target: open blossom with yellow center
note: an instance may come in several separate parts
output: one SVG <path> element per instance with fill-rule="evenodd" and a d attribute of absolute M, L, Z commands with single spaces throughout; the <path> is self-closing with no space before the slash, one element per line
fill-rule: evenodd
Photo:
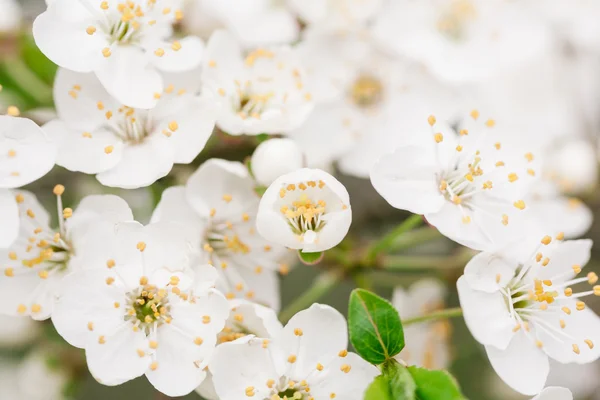
<path fill-rule="evenodd" d="M 485 345 L 491 363 L 498 375 L 512 388 L 524 394 L 533 395 L 540 392 L 545 384 L 549 369 L 549 357 L 563 364 L 572 363 L 584 364 L 595 361 L 600 355 L 600 318 L 585 305 L 584 298 L 588 296 L 600 296 L 598 277 L 593 271 L 577 278 L 590 257 L 591 240 L 563 241 L 564 235 L 560 234 L 554 237 L 545 236 L 535 244 L 525 242 L 498 253 L 481 253 L 473 258 L 466 267 L 465 274 L 457 281 L 458 292 L 466 323 L 476 340 Z"/>
<path fill-rule="evenodd" d="M 242 298 L 260 303 L 275 309 L 279 308 L 280 304 L 278 272 L 286 273 L 289 269 L 286 263 L 289 253 L 286 249 L 272 241 L 267 240 L 257 233 L 255 225 L 259 199 L 254 190 L 255 183 L 242 163 L 216 159 L 212 159 L 205 162 L 189 179 L 185 186 L 171 187 L 164 191 L 160 202 L 153 215 L 153 221 L 176 221 L 185 225 L 194 232 L 195 237 L 193 243 L 203 260 L 216 268 L 219 274 L 217 286 L 229 299 Z"/>
<path fill-rule="evenodd" d="M 457 132 L 438 122 L 434 116 L 429 117 L 430 132 L 422 132 L 423 142 L 399 147 L 394 151 L 380 158 L 371 171 L 371 180 L 374 187 L 392 206 L 422 215 L 445 236 L 468 247 L 479 250 L 493 250 L 503 246 L 513 240 L 525 223 L 527 204 L 524 199 L 538 175 L 538 161 L 536 155 L 507 141 L 494 120 L 481 117 L 475 109 Z"/>
<path fill-rule="evenodd" d="M 218 344 L 229 343 L 250 335 L 263 339 L 270 339 L 280 334 L 283 327 L 279 321 L 274 310 L 246 300 L 236 299 L 228 301 L 231 307 L 229 316 L 222 331 L 218 336 Z M 215 391 L 211 373 L 196 391 L 204 398 L 208 400 L 220 400 Z"/>
<path fill-rule="evenodd" d="M 242 399 L 263 400 L 282 400 L 338 399 L 355 400 L 362 399 L 366 388 L 379 373 L 378 369 L 355 354 L 347 351 L 347 325 L 343 316 L 337 310 L 325 305 L 315 304 L 308 309 L 300 312 L 293 317 L 278 335 L 270 339 L 259 338 L 248 336 L 235 341 L 218 346 L 209 365 L 217 395 L 222 400 L 238 400 Z"/>
<path fill-rule="evenodd" d="M 169 396 L 183 396 L 194 390 L 204 379 L 207 360 L 217 343 L 217 335 L 223 328 L 229 312 L 229 306 L 223 295 L 212 289 L 217 276 L 213 267 L 205 266 L 192 271 L 189 266 L 193 259 L 186 229 L 176 224 L 159 222 L 145 227 L 135 222 L 117 224 L 111 235 L 106 235 L 103 246 L 83 259 L 86 267 L 68 276 L 56 305 L 52 320 L 59 334 L 74 346 L 85 349 L 89 370 L 96 379 L 105 385 L 117 385 L 145 374 L 154 387 Z"/>
<path fill-rule="evenodd" d="M 215 118 L 214 106 L 209 101 L 171 86 L 167 87 L 154 108 L 147 110 L 124 106 L 109 94 L 92 74 L 80 74 L 60 68 L 55 81 L 54 93 L 59 119 L 47 123 L 44 128 L 50 137 L 56 141 L 58 148 L 57 163 L 65 168 L 90 174 L 97 174 L 97 178 L 103 185 L 115 187 L 132 188 L 147 186 L 169 173 L 175 163 L 184 164 L 190 163 L 204 147 L 214 128 Z"/>
<path fill-rule="evenodd" d="M 150 108 L 157 102 L 154 94 L 163 92 L 163 80 L 159 71 L 174 72 L 189 71 L 200 65 L 204 43 L 198 38 L 190 36 L 179 40 L 172 40 L 172 24 L 182 19 L 181 0 L 80 0 L 74 2 L 70 0 L 56 0 L 51 2 L 46 11 L 37 17 L 33 26 L 33 32 L 37 45 L 47 57 L 60 66 L 78 72 L 94 72 L 108 92 L 130 107 Z"/>
<path fill-rule="evenodd" d="M 295 51 L 288 46 L 269 48 L 259 48 L 249 52 L 244 58 L 240 45 L 232 34 L 225 31 L 217 31 L 210 38 L 203 63 L 202 88 L 203 94 L 211 97 L 218 105 L 219 110 L 217 124 L 221 130 L 233 135 L 245 134 L 276 133 L 286 132 L 299 126 L 307 117 L 314 107 L 313 96 L 305 80 L 305 74 Z"/>
<path fill-rule="evenodd" d="M 262 237 L 292 249 L 298 249 L 304 252 L 317 252 L 329 249 L 337 245 L 345 236 L 350 226 L 352 218 L 348 192 L 342 184 L 332 176 L 322 170 L 304 168 L 281 176 L 272 183 L 262 197 L 257 217 L 257 228 Z"/>
<path fill-rule="evenodd" d="M 14 193 L 9 189 L 18 188 L 34 181 L 46 174 L 54 165 L 56 157 L 56 146 L 49 140 L 44 131 L 29 119 L 18 118 L 19 110 L 13 106 L 8 109 L 9 115 L 0 115 L 0 222 L 0 248 L 5 248 L 11 245 L 19 234 L 19 213 Z"/>
<path fill-rule="evenodd" d="M 58 196 L 58 212 L 59 228 L 55 230 L 49 227 L 50 217 L 31 192 L 15 190 L 15 199 L 19 207 L 20 225 L 19 237 L 9 248 L 0 250 L 2 273 L 0 277 L 0 312 L 9 315 L 27 315 L 36 320 L 44 320 L 52 315 L 55 298 L 63 288 L 63 280 L 66 275 L 81 267 L 78 257 L 100 243 L 99 235 L 111 230 L 114 223 L 133 219 L 130 209 L 121 198 L 111 195 L 94 195 L 84 198 L 74 212 L 71 208 L 63 208 L 61 197 L 65 187 L 58 184 L 53 191 Z"/>

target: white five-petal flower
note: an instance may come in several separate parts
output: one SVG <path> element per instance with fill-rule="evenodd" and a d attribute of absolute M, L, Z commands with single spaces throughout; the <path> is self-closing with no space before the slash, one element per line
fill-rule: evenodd
<path fill-rule="evenodd" d="M 54 0 L 42 14 L 34 21 L 33 32 L 37 45 L 47 57 L 60 66 L 73 71 L 85 73 L 94 72 L 109 93 L 130 107 L 149 108 L 158 102 L 154 94 L 163 92 L 163 79 L 158 71 L 177 72 L 190 70 L 200 65 L 204 46 L 200 39 L 192 36 L 172 41 L 172 24 L 183 17 L 179 0 L 131 1 L 109 0 Z"/>
<path fill-rule="evenodd" d="M 494 120 L 481 118 L 475 110 L 456 133 L 444 124 L 436 123 L 434 116 L 429 116 L 430 132 L 415 132 L 415 144 L 407 144 L 380 158 L 371 171 L 371 181 L 376 190 L 394 207 L 422 215 L 444 235 L 468 247 L 479 250 L 493 250 L 515 240 L 525 220 L 523 213 L 527 206 L 524 198 L 536 176 L 538 160 L 534 154 L 508 142 Z"/>
<path fill-rule="evenodd" d="M 204 261 L 215 266 L 219 274 L 217 286 L 229 299 L 240 297 L 258 302 L 279 310 L 280 303 L 278 270 L 284 273 L 289 269 L 286 264 L 288 251 L 274 242 L 266 240 L 256 232 L 255 223 L 260 200 L 254 191 L 254 182 L 243 164 L 213 158 L 204 163 L 189 179 L 186 185 L 171 187 L 164 191 L 161 200 L 153 214 L 152 221 L 176 221 L 192 230 L 194 234 L 193 245 L 201 254 Z"/>
<path fill-rule="evenodd" d="M 50 228 L 50 216 L 31 193 L 24 191 L 17 191 L 15 195 L 19 210 L 20 222 L 20 229 L 18 238 L 9 248 L 0 250 L 0 259 L 2 266 L 2 273 L 0 277 L 0 313 L 8 315 L 28 315 L 37 320 L 43 320 L 49 318 L 53 312 L 55 297 L 61 293 L 65 276 L 81 267 L 80 261 L 82 256 L 89 252 L 94 252 L 96 247 L 103 245 L 104 235 L 111 232 L 115 223 L 134 220 L 131 211 L 123 199 L 112 195 L 92 195 L 83 199 L 75 211 L 68 208 L 62 209 L 61 195 L 65 188 L 58 185 L 54 192 L 58 195 L 59 229 L 55 230 Z"/>
<path fill-rule="evenodd" d="M 107 92 L 93 74 L 81 74 L 62 69 L 57 74 L 54 93 L 59 119 L 46 124 L 44 128 L 57 143 L 59 149 L 57 163 L 70 170 L 94 174 L 103 185 L 130 189 L 149 185 L 169 173 L 175 163 L 188 164 L 200 153 L 213 131 L 215 120 L 215 110 L 212 102 L 185 92 L 170 85 L 160 96 L 160 101 L 150 110 L 133 108 L 122 105 Z"/>
<path fill-rule="evenodd" d="M 290 46 L 284 46 L 254 49 L 244 57 L 240 45 L 232 34 L 225 31 L 216 31 L 209 40 L 203 65 L 203 94 L 213 99 L 219 106 L 217 124 L 222 131 L 234 135 L 246 134 L 255 135 L 262 133 L 283 133 L 295 128 L 303 122 L 314 107 L 313 98 L 305 82 L 305 75 L 297 54 Z"/>
<path fill-rule="evenodd" d="M 217 276 L 213 267 L 207 266 L 192 271 L 191 266 L 197 260 L 190 251 L 188 232 L 178 224 L 158 222 L 145 227 L 135 222 L 119 223 L 110 238 L 94 252 L 86 253 L 86 268 L 67 276 L 64 291 L 57 301 L 52 320 L 58 332 L 72 345 L 85 349 L 89 370 L 98 381 L 106 385 L 117 385 L 145 374 L 149 381 L 160 391 L 170 396 L 181 396 L 190 393 L 203 381 L 206 375 L 204 368 L 217 342 L 217 334 L 222 330 L 229 311 L 228 303 L 220 293 L 211 289 Z"/>
<path fill-rule="evenodd" d="M 564 241 L 546 235 L 537 245 L 529 246 L 526 242 L 499 253 L 481 253 L 473 258 L 466 267 L 464 275 L 457 281 L 458 292 L 466 323 L 476 340 L 485 345 L 488 356 L 495 371 L 512 388 L 524 394 L 533 395 L 540 392 L 544 386 L 549 370 L 549 357 L 561 363 L 575 363 L 582 364 L 594 361 L 600 356 L 600 347 L 596 346 L 600 338 L 600 318 L 590 310 L 582 300 L 585 296 L 600 295 L 600 285 L 596 285 L 598 278 L 593 271 L 582 277 L 576 277 L 588 261 L 592 244 L 591 240 Z M 579 290 L 576 285 L 595 285 L 589 290 Z"/>
<path fill-rule="evenodd" d="M 335 178 L 322 170 L 304 168 L 281 176 L 272 183 L 266 191 L 261 199 L 256 221 L 258 232 L 266 239 L 292 249 L 298 249 L 304 252 L 317 252 L 327 250 L 339 244 L 347 234 L 352 220 L 352 215 L 348 193 L 345 187 Z"/>
<path fill-rule="evenodd" d="M 256 338 L 251 336 L 218 346 L 209 365 L 217 393 L 221 400 L 236 400 L 251 398 L 258 400 L 295 399 L 307 400 L 311 397 L 318 399 L 329 399 L 336 398 L 350 400 L 362 399 L 366 388 L 379 373 L 378 369 L 355 354 L 347 351 L 346 347 L 348 342 L 346 321 L 340 313 L 329 306 L 315 304 L 308 309 L 300 312 L 293 317 L 278 335 L 271 339 Z"/>

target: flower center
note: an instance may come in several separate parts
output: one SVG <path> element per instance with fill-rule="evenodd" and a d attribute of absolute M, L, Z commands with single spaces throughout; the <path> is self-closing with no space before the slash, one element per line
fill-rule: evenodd
<path fill-rule="evenodd" d="M 218 257 L 226 257 L 235 254 L 247 254 L 252 250 L 245 242 L 241 240 L 235 229 L 234 225 L 229 220 L 224 222 L 215 222 L 207 231 L 203 248 Z"/>
<path fill-rule="evenodd" d="M 108 128 L 119 138 L 125 143 L 134 144 L 142 143 L 144 139 L 152 133 L 153 129 L 152 123 L 145 110 L 138 110 L 125 106 L 118 109 L 121 118 L 116 118 L 113 122 L 107 113 Z"/>
<path fill-rule="evenodd" d="M 303 393 L 294 389 L 287 389 L 286 391 L 280 392 L 276 395 L 275 395 L 270 399 L 268 400 L 300 400 L 304 399 L 304 394 L 306 393 Z"/>
<path fill-rule="evenodd" d="M 445 10 L 441 15 L 437 23 L 437 29 L 449 39 L 455 41 L 459 41 L 465 38 L 468 23 L 473 21 L 477 16 L 477 12 L 474 6 L 470 0 L 454 0 Z"/>
<path fill-rule="evenodd" d="M 125 320 L 130 321 L 137 327 L 142 329 L 148 334 L 151 327 L 160 325 L 171 320 L 168 293 L 166 289 L 158 289 L 155 285 L 146 284 L 141 286 L 127 294 L 128 302 L 127 313 Z"/>
<path fill-rule="evenodd" d="M 238 105 L 234 106 L 238 114 L 242 119 L 253 118 L 260 119 L 261 115 L 268 106 L 269 101 L 276 95 L 272 92 L 261 94 L 250 93 L 249 88 L 242 89 L 240 85 L 238 85 L 238 91 L 239 101 Z"/>
<path fill-rule="evenodd" d="M 318 232 L 327 224 L 323 217 L 326 211 L 326 203 L 324 200 L 320 200 L 313 202 L 304 192 L 296 201 L 292 201 L 290 206 L 286 205 L 282 206 L 280 210 L 283 215 L 288 219 L 288 223 L 294 233 L 300 235 L 309 231 Z"/>
<path fill-rule="evenodd" d="M 364 108 L 369 108 L 377 105 L 382 102 L 384 95 L 384 88 L 382 83 L 378 78 L 368 75 L 361 75 L 356 79 L 351 88 L 351 92 L 350 93 L 353 103 L 359 107 Z"/>

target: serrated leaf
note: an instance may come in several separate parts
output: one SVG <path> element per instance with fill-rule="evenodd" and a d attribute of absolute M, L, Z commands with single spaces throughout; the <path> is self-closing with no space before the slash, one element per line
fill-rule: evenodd
<path fill-rule="evenodd" d="M 416 386 L 407 368 L 399 364 L 394 359 L 384 365 L 383 370 L 383 374 L 377 377 L 374 382 L 370 385 L 365 394 L 365 400 L 417 400 L 415 396 Z"/>
<path fill-rule="evenodd" d="M 313 265 L 318 263 L 322 260 L 324 256 L 324 252 L 306 252 L 298 251 L 298 255 L 299 257 L 301 262 L 308 265 Z"/>
<path fill-rule="evenodd" d="M 433 371 L 412 366 L 408 369 L 416 385 L 416 400 L 466 400 L 460 389 L 458 384 L 452 375 L 446 371 L 438 370 Z"/>
<path fill-rule="evenodd" d="M 400 317 L 396 309 L 386 300 L 368 291 L 361 289 L 356 289 L 351 293 L 348 316 L 350 340 L 355 349 L 364 359 L 373 364 L 378 365 L 383 363 L 398 354 L 404 347 L 404 335 Z"/>

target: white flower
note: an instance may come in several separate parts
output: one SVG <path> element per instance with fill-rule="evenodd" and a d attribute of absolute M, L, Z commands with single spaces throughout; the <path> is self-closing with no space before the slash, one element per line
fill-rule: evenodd
<path fill-rule="evenodd" d="M 404 327 L 404 333 L 406 346 L 396 358 L 409 364 L 430 369 L 446 369 L 450 362 L 450 357 L 448 343 L 450 332 L 450 326 L 448 321 L 437 321 L 431 323 L 415 324 Z M 444 306 L 444 298 L 446 294 L 446 289 L 439 281 L 431 279 L 423 279 L 411 285 L 410 289 L 405 291 L 401 288 L 396 288 L 393 294 L 392 303 L 403 319 L 412 318 L 438 310 Z"/>
<path fill-rule="evenodd" d="M 14 0 L 0 0 L 0 32 L 8 32 L 17 31 L 21 24 L 23 17 L 23 13 L 20 5 L 18 1 Z"/>
<path fill-rule="evenodd" d="M 239 299 L 230 300 L 231 312 L 223 330 L 218 336 L 218 343 L 228 343 L 250 335 L 265 339 L 269 339 L 280 334 L 283 327 L 279 321 L 274 310 L 254 303 Z M 195 391 L 207 400 L 219 400 L 212 381 L 212 375 L 209 373 L 207 377 L 201 385 Z"/>
<path fill-rule="evenodd" d="M 186 2 L 185 17 L 182 22 L 187 31 L 207 38 L 214 30 L 223 28 L 234 34 L 244 47 L 279 44 L 287 44 L 296 41 L 299 35 L 300 27 L 294 16 L 282 2 L 276 1 L 252 0 L 194 0 Z"/>
<path fill-rule="evenodd" d="M 160 202 L 153 215 L 152 221 L 176 221 L 194 231 L 193 247 L 200 251 L 204 261 L 216 267 L 219 274 L 217 288 L 226 294 L 227 298 L 242 297 L 261 303 L 278 310 L 280 304 L 278 270 L 285 272 L 288 268 L 284 262 L 288 252 L 284 248 L 266 240 L 256 233 L 255 222 L 259 199 L 254 192 L 254 183 L 243 163 L 212 159 L 204 163 L 189 179 L 186 186 L 171 187 L 164 191 Z"/>
<path fill-rule="evenodd" d="M 401 62 L 384 53 L 370 37 L 356 33 L 342 34 L 312 35 L 298 45 L 298 51 L 304 63 L 317 105 L 304 124 L 289 133 L 305 153 L 308 166 L 322 168 L 336 160 L 343 173 L 368 179 L 370 168 L 380 155 L 410 138 L 416 128 L 434 111 L 440 119 L 452 118 L 457 101 L 455 96 L 420 67 Z"/>
<path fill-rule="evenodd" d="M 327 31 L 346 29 L 355 29 L 359 26 L 364 26 L 378 14 L 384 4 L 384 0 L 286 0 L 292 10 L 298 14 L 301 20 L 312 28 L 323 29 Z"/>
<path fill-rule="evenodd" d="M 282 176 L 275 180 L 266 191 L 261 199 L 256 222 L 258 232 L 266 239 L 292 249 L 298 249 L 304 252 L 318 252 L 330 249 L 340 243 L 348 232 L 352 219 L 349 197 L 347 190 L 339 181 L 329 174 L 321 170 L 303 168 Z"/>
<path fill-rule="evenodd" d="M 299 147 L 294 140 L 283 138 L 274 138 L 261 143 L 255 150 L 251 159 L 251 166 L 253 174 L 258 183 L 265 186 L 269 186 L 274 180 L 280 176 L 303 167 L 303 154 Z"/>
<path fill-rule="evenodd" d="M 409 0 L 392 1 L 392 6 L 381 14 L 374 28 L 375 33 L 383 43 L 391 47 L 401 55 L 410 57 L 423 63 L 437 75 L 446 80 L 458 83 L 471 82 L 489 77 L 535 57 L 545 51 L 549 46 L 551 37 L 544 23 L 527 9 L 521 2 L 508 2 L 500 0 L 428 0 L 416 2 Z"/>
<path fill-rule="evenodd" d="M 13 316 L 28 315 L 37 320 L 43 320 L 49 318 L 53 311 L 55 298 L 63 288 L 63 278 L 71 272 L 79 268 L 80 257 L 103 242 L 102 234 L 111 231 L 115 222 L 132 220 L 133 216 L 126 203 L 120 198 L 110 195 L 100 195 L 88 196 L 81 201 L 75 212 L 69 208 L 63 209 L 60 195 L 65 188 L 58 185 L 54 192 L 58 194 L 59 230 L 50 229 L 50 217 L 32 193 L 20 190 L 16 192 L 16 200 L 18 204 L 20 220 L 20 229 L 18 238 L 9 248 L 0 250 L 0 263 L 2 267 L 0 278 L 0 313 Z"/>
<path fill-rule="evenodd" d="M 97 251 L 86 254 L 86 267 L 68 276 L 64 285 L 65 289 L 57 301 L 52 320 L 58 332 L 72 345 L 85 349 L 88 367 L 92 375 L 104 385 L 117 385 L 145 374 L 154 387 L 170 396 L 180 396 L 190 393 L 202 382 L 206 375 L 204 367 L 217 342 L 217 333 L 222 330 L 229 311 L 228 303 L 221 294 L 211 289 L 217 276 L 213 267 L 205 266 L 192 271 L 190 267 L 195 260 L 191 253 L 186 229 L 176 224 L 159 222 L 145 227 L 135 222 L 126 222 L 118 225 L 110 239 L 97 246 Z"/>
<path fill-rule="evenodd" d="M 525 219 L 523 213 L 527 207 L 524 197 L 538 173 L 536 156 L 528 151 L 522 150 L 508 142 L 500 127 L 495 127 L 495 120 L 481 118 L 476 110 L 470 116 L 456 133 L 443 124 L 436 123 L 433 115 L 429 119 L 431 133 L 421 131 L 415 132 L 414 139 L 423 139 L 424 143 L 401 146 L 392 153 L 384 156 L 376 163 L 371 172 L 371 180 L 374 187 L 392 206 L 422 215 L 443 234 L 455 241 L 473 249 L 488 250 L 497 248 L 515 240 Z"/>
<path fill-rule="evenodd" d="M 17 364 L 14 360 L 0 359 L 0 384 L 2 388 L 2 394 L 3 398 L 14 400 L 60 400 L 65 399 L 64 395 L 64 391 L 67 387 L 70 377 L 65 370 L 53 368 L 49 365 L 48 360 L 50 354 L 43 350 L 36 349 L 21 362 Z"/>
<path fill-rule="evenodd" d="M 589 260 L 592 242 L 588 240 L 564 241 L 546 236 L 537 245 L 529 246 L 527 242 L 498 253 L 481 253 L 473 258 L 466 267 L 465 273 L 457 282 L 458 292 L 466 323 L 476 340 L 485 345 L 487 354 L 494 369 L 503 380 L 514 389 L 524 394 L 533 395 L 540 392 L 544 386 L 549 372 L 549 357 L 561 363 L 588 363 L 596 360 L 600 355 L 597 344 L 600 339 L 600 318 L 587 308 L 581 298 L 591 295 L 600 295 L 600 285 L 595 285 L 599 279 L 593 271 L 580 278 L 575 277 Z M 595 287 L 581 291 L 574 286 L 586 282 Z"/>
<path fill-rule="evenodd" d="M 296 128 L 304 121 L 314 106 L 311 92 L 305 86 L 303 69 L 294 50 L 288 46 L 255 49 L 243 57 L 241 48 L 233 35 L 225 31 L 217 31 L 211 37 L 208 43 L 203 68 L 203 94 L 208 96 L 218 103 L 219 109 L 217 124 L 221 130 L 232 135 L 270 133 L 281 133 Z"/>
<path fill-rule="evenodd" d="M 163 81 L 158 71 L 173 72 L 191 70 L 200 64 L 204 45 L 199 38 L 187 37 L 180 40 L 171 40 L 173 30 L 171 25 L 183 17 L 179 0 L 136 1 L 122 2 L 115 0 L 83 0 L 74 2 L 70 0 L 53 0 L 45 12 L 37 17 L 33 25 L 33 32 L 37 45 L 47 57 L 60 66 L 76 72 L 94 72 L 109 93 L 130 107 L 151 108 L 157 101 L 154 95 L 163 91 Z"/>
<path fill-rule="evenodd" d="M 11 245 L 18 236 L 19 228 L 18 210 L 14 195 L 9 189 L 21 187 L 38 179 L 50 171 L 54 165 L 56 156 L 56 146 L 49 140 L 44 131 L 32 121 L 28 119 L 9 116 L 0 116 L 0 166 L 0 222 L 0 248 L 5 248 Z"/>
<path fill-rule="evenodd" d="M 548 387 L 543 390 L 538 396 L 536 396 L 531 400 L 573 400 L 573 396 L 570 390 L 560 387 Z"/>
<path fill-rule="evenodd" d="M 338 311 L 328 306 L 315 304 L 308 309 L 300 312 L 291 319 L 279 335 L 271 339 L 247 337 L 218 346 L 208 367 L 212 373 L 216 391 L 221 400 L 236 400 L 251 398 L 258 400 L 291 399 L 325 399 L 336 398 L 348 400 L 361 400 L 366 388 L 379 373 L 378 369 L 355 354 L 347 352 L 347 323 Z"/>
<path fill-rule="evenodd" d="M 549 176 L 559 187 L 562 193 L 579 194 L 588 192 L 594 188 L 598 180 L 598 161 L 596 151 L 591 141 L 579 138 L 571 138 L 567 136 L 560 140 L 549 150 L 547 166 Z"/>
<path fill-rule="evenodd" d="M 172 86 L 168 87 L 155 107 L 149 110 L 132 108 L 124 106 L 111 97 L 92 74 L 81 74 L 62 69 L 57 74 L 54 90 L 59 119 L 46 124 L 44 128 L 57 143 L 59 148 L 57 163 L 67 169 L 97 175 L 97 179 L 104 185 L 131 189 L 149 185 L 169 173 L 175 163 L 190 163 L 204 147 L 214 128 L 215 110 L 211 102 L 176 89 Z"/>
<path fill-rule="evenodd" d="M 12 316 L 0 315 L 0 347 L 15 348 L 30 343 L 39 335 L 40 331 L 41 325 L 27 317 L 19 316 L 20 317 Z"/>

